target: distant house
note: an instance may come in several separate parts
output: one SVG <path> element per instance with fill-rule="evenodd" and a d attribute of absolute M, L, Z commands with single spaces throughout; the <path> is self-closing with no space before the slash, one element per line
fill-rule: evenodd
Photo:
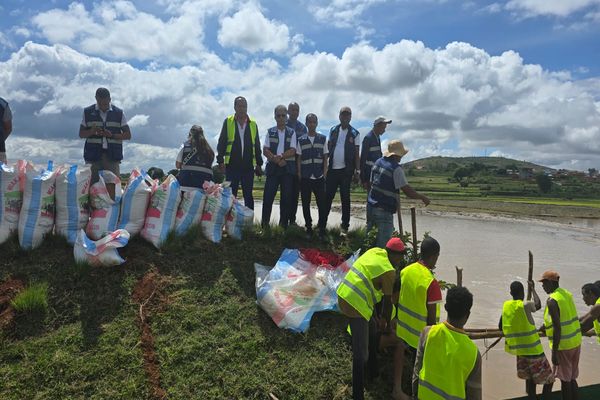
<path fill-rule="evenodd" d="M 519 171 L 519 178 L 522 179 L 532 179 L 534 175 L 534 171 L 533 168 L 526 167 L 522 167 Z"/>

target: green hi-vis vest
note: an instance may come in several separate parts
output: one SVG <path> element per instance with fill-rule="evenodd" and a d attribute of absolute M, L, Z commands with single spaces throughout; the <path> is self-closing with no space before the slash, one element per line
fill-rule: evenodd
<path fill-rule="evenodd" d="M 466 334 L 457 332 L 448 328 L 445 323 L 441 323 L 431 327 L 425 343 L 422 368 L 419 375 L 418 399 L 429 400 L 450 399 L 466 399 L 466 382 L 476 363 L 478 350 L 476 346 Z"/>
<path fill-rule="evenodd" d="M 226 165 L 230 163 L 229 162 L 233 144 L 235 139 L 236 122 L 233 114 L 227 118 L 227 145 L 224 157 L 224 162 Z M 253 166 L 256 166 L 256 162 L 255 145 L 257 134 L 257 126 L 255 120 L 248 118 L 248 122 L 250 125 L 251 136 L 252 150 L 252 160 Z M 240 140 L 243 141 L 244 139 L 244 132 L 240 132 Z"/>
<path fill-rule="evenodd" d="M 530 355 L 539 355 L 543 354 L 543 349 L 540 338 L 535 326 L 529 322 L 524 309 L 524 305 L 522 300 L 509 300 L 504 303 L 502 315 L 502 328 L 505 338 L 505 350 L 507 353 L 519 356 Z"/>
<path fill-rule="evenodd" d="M 428 268 L 417 262 L 416 262 L 404 268 L 401 272 L 401 284 L 399 300 L 397 307 L 398 311 L 398 321 L 396 331 L 397 336 L 402 339 L 413 348 L 417 348 L 420 334 L 422 330 L 427 324 L 427 291 L 431 283 L 434 279 L 434 275 Z M 440 305 L 436 304 L 436 316 L 439 320 Z"/>
<path fill-rule="evenodd" d="M 383 296 L 382 292 L 374 287 L 373 280 L 387 272 L 395 270 L 389 261 L 386 250 L 381 248 L 372 248 L 366 252 L 354 262 L 353 266 L 347 273 L 344 279 L 337 289 L 337 293 L 338 297 L 343 299 L 355 309 L 367 320 L 371 318 L 375 305 Z"/>
<path fill-rule="evenodd" d="M 597 318 L 593 322 L 594 329 L 597 335 L 597 338 L 599 344 L 600 342 L 600 321 L 599 323 Z M 600 298 L 598 298 L 595 304 L 597 305 L 600 304 Z"/>
<path fill-rule="evenodd" d="M 575 348 L 581 344 L 582 340 L 580 324 L 572 295 L 570 292 L 562 288 L 558 288 L 549 296 L 557 302 L 560 312 L 561 337 L 558 350 L 567 350 Z M 548 307 L 546 306 L 544 317 L 546 332 L 551 350 L 553 347 L 553 333 L 552 320 L 549 314 Z"/>

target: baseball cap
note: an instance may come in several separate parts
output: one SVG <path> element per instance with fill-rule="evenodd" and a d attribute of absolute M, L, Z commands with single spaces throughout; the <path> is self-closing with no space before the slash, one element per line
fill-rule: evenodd
<path fill-rule="evenodd" d="M 391 124 L 392 122 L 392 120 L 380 115 L 374 120 L 373 125 L 378 125 L 376 124 L 382 123 Z"/>
<path fill-rule="evenodd" d="M 558 273 L 558 272 L 551 270 L 547 270 L 542 274 L 540 279 L 537 281 L 541 282 L 545 280 L 554 281 L 558 282 L 560 277 L 560 276 Z"/>
<path fill-rule="evenodd" d="M 392 237 L 388 242 L 387 241 L 386 248 L 392 251 L 400 253 L 406 251 L 406 249 L 405 245 L 401 239 L 396 237 Z"/>

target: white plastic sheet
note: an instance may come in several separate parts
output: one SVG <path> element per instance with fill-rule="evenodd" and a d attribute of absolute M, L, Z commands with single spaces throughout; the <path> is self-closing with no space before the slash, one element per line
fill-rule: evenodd
<path fill-rule="evenodd" d="M 125 230 L 117 230 L 109 234 L 97 241 L 90 240 L 85 234 L 84 230 L 79 230 L 74 247 L 74 255 L 76 262 L 89 264 L 93 266 L 115 266 L 120 265 L 126 261 L 119 255 L 117 248 L 123 247 L 127 244 L 130 237 L 129 233 Z"/>

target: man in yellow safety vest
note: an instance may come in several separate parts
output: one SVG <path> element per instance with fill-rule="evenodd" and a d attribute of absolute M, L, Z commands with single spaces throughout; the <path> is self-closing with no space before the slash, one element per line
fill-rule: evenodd
<path fill-rule="evenodd" d="M 593 326 L 599 345 L 600 343 L 600 285 L 589 283 L 582 286 L 582 293 L 583 299 L 586 305 L 591 306 L 591 309 L 584 316 L 580 318 L 581 330 L 582 333 L 587 333 Z"/>
<path fill-rule="evenodd" d="M 549 296 L 544 315 L 544 327 L 552 352 L 552 363 L 554 368 L 555 376 L 561 380 L 561 392 L 564 400 L 576 399 L 578 390 L 577 380 L 578 374 L 578 367 L 582 341 L 580 325 L 572 294 L 559 286 L 560 275 L 555 271 L 548 270 L 543 273 L 540 279 L 544 290 Z"/>
<path fill-rule="evenodd" d="M 445 307 L 448 317 L 445 322 L 424 328 L 420 335 L 412 380 L 414 397 L 422 400 L 457 399 L 478 400 L 482 399 L 481 374 L 481 356 L 476 346 L 463 329 L 469 317 L 473 301 L 473 297 L 466 287 L 453 287 L 447 292 Z"/>
<path fill-rule="evenodd" d="M 387 243 L 385 249 L 376 247 L 369 250 L 356 260 L 337 290 L 339 310 L 348 317 L 352 334 L 352 347 L 353 357 L 352 372 L 353 400 L 364 400 L 364 382 L 365 364 L 373 354 L 376 349 L 369 349 L 369 331 L 385 331 L 389 330 L 392 313 L 392 303 L 391 299 L 397 268 L 402 264 L 406 251 L 404 243 L 398 238 L 392 238 Z M 375 305 L 383 300 L 381 319 L 375 311 Z"/>
<path fill-rule="evenodd" d="M 541 309 L 541 302 L 535 290 L 533 281 L 528 281 L 528 300 L 533 294 L 533 301 L 524 301 L 525 297 L 524 288 L 521 282 L 515 281 L 510 284 L 510 292 L 513 298 L 505 302 L 499 324 L 499 329 L 503 331 L 505 339 L 505 352 L 517 356 L 517 377 L 526 380 L 526 392 L 529 399 L 536 400 L 536 384 L 543 384 L 543 400 L 550 399 L 554 378 L 551 367 L 544 353 L 539 334 L 531 313 Z"/>
<path fill-rule="evenodd" d="M 438 282 L 433 274 L 440 252 L 440 245 L 433 237 L 426 237 L 421 244 L 420 260 L 404 268 L 401 272 L 400 294 L 397 309 L 398 320 L 396 326 L 396 334 L 405 345 L 396 347 L 394 355 L 394 386 L 392 396 L 396 400 L 408 398 L 402 390 L 402 378 L 405 360 L 405 352 L 409 353 L 409 358 L 412 364 L 421 332 L 425 326 L 434 325 L 439 319 L 439 308 L 442 301 L 442 293 Z"/>

